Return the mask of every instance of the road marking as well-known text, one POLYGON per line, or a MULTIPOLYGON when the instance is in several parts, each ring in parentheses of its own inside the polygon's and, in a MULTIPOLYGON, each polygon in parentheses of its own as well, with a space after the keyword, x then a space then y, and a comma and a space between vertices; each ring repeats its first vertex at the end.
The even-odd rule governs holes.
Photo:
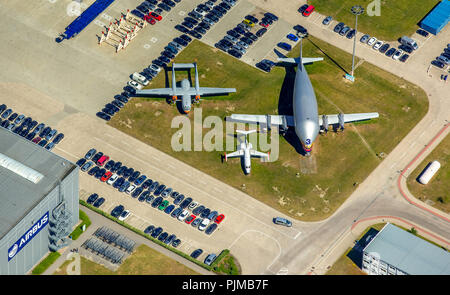
POLYGON ((395 161, 390 167, 391 170, 397 163, 395 161))
POLYGON ((179 15, 182 16, 183 16, 187 13, 184 11, 179 11, 179 15))
POLYGON ((150 156, 153 157, 151 158, 159 162, 162 161, 160 159, 154 156, 150 156))
POLYGON ((301 233, 300 230, 294 238, 294 240, 298 238, 298 237, 301 233))
POLYGON ((150 49, 151 47, 151 45, 149 44, 145 44, 143 45, 144 49, 150 49))
POLYGON ((214 187, 213 190, 223 193, 224 192, 220 189, 216 187, 214 187))
POLYGON ((425 134, 426 130, 424 130, 419 136, 419 138, 423 136, 425 134))
POLYGON ((65 150, 57 146, 56 145, 55 149, 67 154, 75 159, 79 159, 79 157, 74 155, 69 152, 68 152, 65 150))
POLYGON ((155 37, 152 37, 150 40, 151 42, 155 43, 159 40, 155 37))

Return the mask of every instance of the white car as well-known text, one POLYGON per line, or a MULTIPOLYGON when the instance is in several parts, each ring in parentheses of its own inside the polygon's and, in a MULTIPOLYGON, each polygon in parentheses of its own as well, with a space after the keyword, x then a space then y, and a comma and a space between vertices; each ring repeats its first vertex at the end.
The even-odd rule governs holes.
POLYGON ((373 37, 369 39, 367 43, 370 47, 371 46, 374 45, 377 40, 375 37, 373 37))
POLYGON ((153 64, 149 66, 149 68, 159 73, 161 70, 161 69, 158 65, 154 64, 153 64))
POLYGON ((379 50, 379 48, 383 45, 383 41, 377 41, 373 47, 374 50, 379 50))
POLYGON ((399 60, 399 59, 403 53, 403 50, 399 49, 394 53, 395 54, 391 57, 395 60, 399 60))
POLYGON ((200 224, 198 227, 199 230, 201 231, 205 230, 208 225, 209 225, 210 221, 209 219, 205 218, 200 224))
POLYGON ((124 210, 120 216, 117 218, 121 221, 123 221, 130 215, 130 211, 128 210, 124 210))
POLYGON ((189 215, 189 211, 187 210, 183 210, 181 214, 179 215, 178 220, 180 221, 184 221, 187 217, 189 215))
POLYGON ((143 86, 135 81, 133 80, 129 80, 131 81, 128 81, 127 85, 128 85, 134 88, 139 90, 143 88, 143 86))
POLYGON ((107 181, 108 186, 109 185, 112 185, 118 178, 118 176, 115 172, 107 181))
POLYGON ((203 16, 204 16, 208 13, 207 12, 197 8, 195 8, 194 11, 202 15, 203 16))
POLYGON ((195 208, 198 204, 198 202, 194 201, 190 203, 188 207, 189 210, 191 210, 195 208))
POLYGON ((136 188, 136 185, 132 184, 127 188, 126 192, 127 194, 131 194, 136 188))

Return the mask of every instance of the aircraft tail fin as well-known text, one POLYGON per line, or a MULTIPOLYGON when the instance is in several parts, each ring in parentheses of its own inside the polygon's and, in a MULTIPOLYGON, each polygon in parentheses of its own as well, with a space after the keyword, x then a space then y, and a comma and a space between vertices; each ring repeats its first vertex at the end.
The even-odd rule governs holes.
POLYGON ((294 64, 301 64, 299 63, 305 64, 312 63, 314 62, 323 60, 324 59, 320 57, 318 58, 311 58, 307 57, 303 58, 302 53, 302 44, 303 38, 301 38, 300 41, 300 50, 299 57, 297 58, 278 58, 278 61, 283 62, 294 64))

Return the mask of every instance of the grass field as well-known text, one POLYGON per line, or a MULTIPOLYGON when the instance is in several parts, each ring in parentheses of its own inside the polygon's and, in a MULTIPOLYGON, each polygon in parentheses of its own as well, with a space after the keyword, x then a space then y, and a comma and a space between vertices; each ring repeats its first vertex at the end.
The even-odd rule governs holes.
MULTIPOLYGON (((83 257, 81 257, 81 275, 198 275, 198 273, 178 262, 145 245, 140 245, 120 266, 117 271, 114 272, 101 265, 83 257)), ((63 275, 67 274, 65 270, 67 266, 71 261, 66 261, 55 274, 58 275, 63 275)))
POLYGON ((407 180, 408 189, 418 199, 425 202, 446 213, 450 213, 450 136, 447 135, 441 142, 409 176, 407 180), (441 167, 434 177, 431 179, 429 183, 425 185, 421 184, 416 180, 427 165, 435 159, 441 163, 441 167))
POLYGON ((394 41, 404 35, 410 36, 418 29, 417 25, 439 1, 435 0, 412 1, 402 0, 380 0, 380 16, 375 15, 371 16, 367 15, 368 5, 374 0, 361 0, 356 2, 352 0, 341 0, 337 1, 321 0, 309 0, 308 3, 314 5, 317 11, 324 15, 329 15, 339 22, 343 22, 351 27, 355 27, 355 17, 350 10, 352 6, 358 4, 365 8, 365 12, 358 17, 358 31, 364 32, 381 40, 390 41, 394 41))
POLYGON ((81 210, 79 210, 79 218, 81 221, 81 222, 70 235, 72 238, 72 240, 75 240, 79 238, 79 237, 83 232, 82 228, 84 224, 85 226, 86 224, 86 230, 91 224, 91 222, 89 218, 86 213, 81 210))
MULTIPOLYGON (((367 63, 360 64, 355 73, 358 78, 354 84, 349 84, 342 78, 345 73, 341 68, 348 69, 352 66, 350 55, 318 39, 312 38, 304 42, 304 56, 323 56, 319 48, 334 60, 326 57, 324 61, 306 66, 316 93, 320 113, 334 114, 340 112, 379 112, 381 117, 366 124, 348 125, 344 133, 329 132, 328 136, 321 136, 315 141, 312 158, 312 174, 299 173, 306 167, 305 160, 288 141, 298 144, 298 140, 280 137, 279 156, 276 162, 262 163, 256 159, 252 160, 252 173, 244 178, 239 159, 233 159, 221 164, 221 151, 175 152, 171 146, 171 138, 179 129, 171 129, 171 120, 180 114, 176 107, 168 105, 164 100, 134 98, 111 120, 109 124, 198 169, 238 189, 245 183, 245 192, 259 200, 295 218, 307 221, 324 219, 335 211, 353 191, 356 183, 361 183, 380 162, 379 153, 388 154, 396 145, 427 112, 428 101, 422 89, 367 63)), ((235 87, 238 93, 225 97, 206 99, 201 102, 203 118, 214 115, 223 118, 231 113, 272 114, 292 112, 292 87, 295 72, 276 66, 268 75, 198 41, 195 41, 177 56, 176 62, 198 62, 201 86, 235 87)), ((163 73, 151 83, 150 88, 164 87, 166 81, 163 73)), ((177 72, 178 82, 183 77, 177 72)), ((297 46, 292 52, 299 53, 297 46)), ((204 128, 203 135, 210 129, 204 128)), ((193 123, 193 113, 189 117, 193 123)), ((158 176, 149 175, 152 179, 158 176)))

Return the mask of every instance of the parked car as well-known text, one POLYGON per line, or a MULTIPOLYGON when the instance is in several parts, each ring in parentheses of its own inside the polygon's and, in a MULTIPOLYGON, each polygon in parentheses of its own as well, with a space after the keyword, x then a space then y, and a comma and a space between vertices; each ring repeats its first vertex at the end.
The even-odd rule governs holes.
POLYGON ((118 218, 120 221, 124 221, 126 219, 130 216, 130 211, 128 210, 124 210, 120 215, 118 218))
POLYGON ((300 7, 298 10, 299 13, 303 14, 303 12, 310 6, 307 4, 305 4, 301 6, 300 7))
POLYGON ((276 45, 279 47, 287 51, 290 51, 292 49, 291 45, 284 42, 280 42, 276 45))
POLYGON ((217 216, 214 222, 218 224, 222 222, 225 217, 224 214, 221 214, 217 216))
POLYGON ((190 197, 187 198, 178 206, 183 209, 187 207, 192 201, 193 199, 190 197))
POLYGON ((205 218, 204 220, 203 218, 203 220, 198 227, 199 230, 201 231, 205 230, 208 225, 210 224, 210 220, 205 218))
POLYGON ((217 223, 213 223, 211 224, 206 228, 205 232, 207 235, 211 235, 216 229, 218 227, 217 223))
POLYGON ((280 217, 275 217, 273 220, 274 223, 276 224, 285 226, 290 227, 292 226, 292 222, 287 219, 280 217))
POLYGON ((286 36, 289 40, 295 41, 294 42, 298 41, 298 37, 291 33, 286 36))
POLYGON ((384 44, 379 48, 379 52, 384 54, 388 49, 389 49, 390 45, 386 43, 384 44))
POLYGON ((377 42, 377 39, 375 37, 372 37, 367 41, 367 45, 372 46, 377 42))
POLYGON ((373 49, 375 50, 379 50, 379 48, 383 45, 383 41, 378 41, 373 45, 373 49))
POLYGON ((385 54, 387 57, 392 57, 392 56, 396 51, 397 50, 393 47, 388 50, 387 51, 385 54))
POLYGON ((396 50, 396 51, 392 57, 394 60, 398 60, 400 58, 403 53, 404 52, 400 49, 396 50))
POLYGON ((217 255, 212 253, 210 254, 205 258, 204 263, 209 266, 213 263, 212 262, 216 259, 217 255))
POLYGON ((125 209, 123 205, 119 205, 117 206, 112 210, 111 215, 112 216, 118 218, 116 217, 120 216, 125 209))
POLYGON ((193 215, 188 216, 185 220, 185 223, 190 224, 196 219, 196 216, 192 214, 193 215))
POLYGON ((156 238, 163 232, 163 228, 161 227, 156 228, 151 234, 151 237, 156 238))
POLYGON ((100 198, 96 200, 93 204, 94 207, 99 208, 105 201, 106 200, 102 197, 100 197, 100 198))
POLYGON ((165 210, 166 208, 169 204, 170 203, 166 200, 163 200, 165 201, 162 201, 158 208, 160 210, 165 210))
POLYGON ((203 250, 201 249, 197 249, 193 251, 191 255, 191 257, 197 259, 203 252, 203 250))
POLYGON ((315 9, 316 8, 312 5, 310 5, 303 11, 302 15, 306 17, 308 17, 315 9))
POLYGON ((189 211, 187 210, 183 210, 179 216, 178 215, 178 220, 180 221, 184 221, 188 216, 189 215, 189 211))
POLYGON ((202 218, 198 217, 191 223, 191 226, 195 227, 199 227, 198 226, 203 220, 202 218))
POLYGON ((147 227, 144 231, 145 234, 150 234, 155 230, 155 226, 153 225, 151 225, 147 227))
POLYGON ((426 37, 430 34, 428 32, 422 29, 418 29, 416 32, 420 35, 424 37, 426 37))
POLYGON ((400 58, 399 60, 402 62, 406 62, 409 57, 409 55, 407 54, 403 54, 400 58))
POLYGON ((98 198, 99 197, 98 194, 94 193, 90 195, 86 201, 89 204, 91 204, 95 202, 98 198))
POLYGON ((323 25, 329 25, 332 20, 332 17, 331 16, 327 16, 322 22, 323 25))
POLYGON ((184 209, 182 209, 178 207, 179 208, 177 208, 174 210, 173 211, 171 214, 171 217, 178 218, 181 213, 183 210, 184 209))
POLYGON ((335 33, 339 33, 344 27, 346 25, 342 22, 338 23, 334 28, 333 30, 335 33))

